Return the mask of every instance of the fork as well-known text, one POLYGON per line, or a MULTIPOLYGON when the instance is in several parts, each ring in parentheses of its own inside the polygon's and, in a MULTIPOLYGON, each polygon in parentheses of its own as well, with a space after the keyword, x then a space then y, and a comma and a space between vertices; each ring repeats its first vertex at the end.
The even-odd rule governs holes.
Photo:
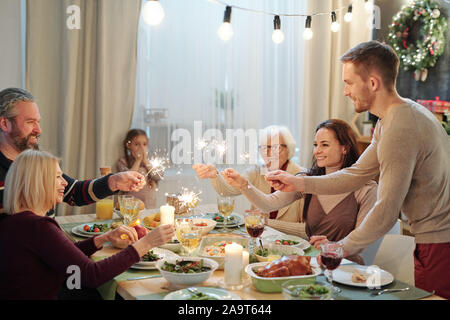
POLYGON ((199 292, 197 288, 193 287, 189 287, 185 290, 189 290, 188 291, 194 294, 198 294, 199 292))
POLYGON ((373 292, 372 295, 378 296, 379 295, 390 292, 396 292, 407 291, 411 288, 407 287, 406 288, 396 289, 387 289, 381 290, 377 292, 373 292))
POLYGON ((196 295, 200 293, 197 288, 193 287, 189 287, 185 289, 191 293, 191 294, 196 295))
POLYGON ((129 281, 140 280, 144 279, 155 278, 163 277, 162 276, 161 274, 156 274, 158 275, 152 275, 137 277, 129 278, 125 280, 129 281))

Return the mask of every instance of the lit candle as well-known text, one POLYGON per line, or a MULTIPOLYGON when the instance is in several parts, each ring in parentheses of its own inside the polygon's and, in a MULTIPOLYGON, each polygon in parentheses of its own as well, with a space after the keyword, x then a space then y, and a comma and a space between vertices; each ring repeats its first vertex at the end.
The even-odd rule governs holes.
POLYGON ((248 276, 246 272, 245 271, 246 268, 249 263, 249 252, 245 250, 244 250, 242 254, 243 262, 242 274, 242 278, 244 282, 247 280, 248 276))
POLYGON ((242 278, 243 262, 243 247, 237 243, 233 243, 225 246, 225 261, 224 265, 225 279, 225 284, 229 286, 237 286, 241 285, 242 278))
POLYGON ((172 206, 168 205, 164 205, 160 207, 161 219, 161 225, 170 224, 174 225, 174 216, 175 208, 172 206))

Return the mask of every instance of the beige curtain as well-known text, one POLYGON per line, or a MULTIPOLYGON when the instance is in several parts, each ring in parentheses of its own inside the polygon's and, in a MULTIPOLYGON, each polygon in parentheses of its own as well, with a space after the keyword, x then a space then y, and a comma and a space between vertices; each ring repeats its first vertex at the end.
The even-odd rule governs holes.
POLYGON ((339 118, 350 123, 355 113, 351 101, 343 95, 342 66, 339 57, 358 43, 371 40, 372 29, 368 27, 368 22, 372 17, 365 10, 363 1, 308 1, 308 13, 328 12, 347 5, 353 2, 353 18, 351 23, 344 22, 344 15, 348 9, 337 12, 337 19, 340 23, 342 29, 336 33, 330 32, 331 17, 328 15, 312 17, 312 28, 314 35, 312 39, 306 42, 305 55, 304 90, 303 102, 301 106, 300 119, 300 144, 302 148, 300 152, 300 164, 307 166, 311 165, 313 143, 316 127, 320 122, 332 118, 339 118))
MULTIPOLYGON (((62 170, 71 177, 80 180, 94 178, 100 175, 98 168, 102 165, 114 166, 120 154, 122 140, 131 123, 134 102, 136 74, 137 31, 141 4, 141 0, 27 0, 27 60, 26 86, 36 98, 40 109, 42 133, 41 140, 41 148, 62 157, 62 170), (81 29, 68 29, 67 22, 71 15, 67 13, 67 8, 72 5, 80 7, 81 29)), ((58 209, 59 216, 70 213, 95 213, 95 205, 75 209, 63 203, 58 209)))

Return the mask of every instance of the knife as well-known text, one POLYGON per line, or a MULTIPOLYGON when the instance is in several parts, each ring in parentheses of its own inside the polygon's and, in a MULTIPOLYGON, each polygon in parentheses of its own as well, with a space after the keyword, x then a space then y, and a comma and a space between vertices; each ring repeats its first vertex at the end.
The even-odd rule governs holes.
POLYGON ((125 280, 129 281, 136 280, 146 279, 153 278, 158 278, 163 276, 160 274, 157 275, 151 275, 139 277, 129 278, 125 280))

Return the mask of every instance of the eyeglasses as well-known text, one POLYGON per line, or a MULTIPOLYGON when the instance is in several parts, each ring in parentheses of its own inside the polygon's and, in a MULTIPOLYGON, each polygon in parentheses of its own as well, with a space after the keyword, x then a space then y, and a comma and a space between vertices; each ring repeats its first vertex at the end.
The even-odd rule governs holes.
POLYGON ((286 148, 288 146, 285 144, 276 144, 272 145, 262 145, 258 146, 258 149, 261 151, 265 151, 270 150, 276 152, 280 150, 280 147, 282 147, 286 148))

